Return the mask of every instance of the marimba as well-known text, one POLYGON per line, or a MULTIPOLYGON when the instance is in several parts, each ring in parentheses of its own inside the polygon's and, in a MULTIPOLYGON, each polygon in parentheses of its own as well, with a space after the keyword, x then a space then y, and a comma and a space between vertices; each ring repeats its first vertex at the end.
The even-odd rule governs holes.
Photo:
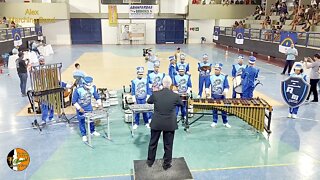
MULTIPOLYGON (((271 118, 273 109, 272 106, 267 103, 264 99, 258 98, 247 99, 233 98, 228 98, 223 100, 207 99, 189 99, 188 104, 193 106, 194 111, 201 110, 212 110, 216 109, 217 110, 224 111, 232 115, 234 115, 240 118, 256 129, 261 132, 264 130, 269 134, 271 133, 270 127, 271 123, 271 118), (265 124, 265 118, 268 121, 265 124)), ((199 118, 190 123, 189 124, 188 118, 188 114, 185 126, 185 130, 187 130, 191 124, 199 120, 199 118)), ((195 114, 213 114, 211 113, 192 113, 195 114)), ((191 112, 186 112, 189 113, 191 112)))

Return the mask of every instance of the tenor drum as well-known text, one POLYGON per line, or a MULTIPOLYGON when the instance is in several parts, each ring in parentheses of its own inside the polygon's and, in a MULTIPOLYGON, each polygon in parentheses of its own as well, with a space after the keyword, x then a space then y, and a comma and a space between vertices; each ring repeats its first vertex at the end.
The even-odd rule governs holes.
POLYGON ((241 76, 236 76, 233 81, 233 87, 236 93, 240 93, 238 94, 242 93, 242 81, 241 76))

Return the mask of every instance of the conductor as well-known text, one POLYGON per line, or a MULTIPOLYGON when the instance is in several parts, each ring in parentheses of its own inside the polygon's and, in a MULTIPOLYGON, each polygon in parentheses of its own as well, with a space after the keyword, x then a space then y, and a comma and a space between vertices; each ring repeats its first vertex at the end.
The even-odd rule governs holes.
POLYGON ((154 104, 154 114, 150 125, 151 129, 151 136, 149 145, 148 154, 147 164, 150 168, 152 166, 155 160, 158 142, 162 131, 163 133, 163 138, 164 150, 165 152, 163 158, 163 164, 162 166, 165 171, 171 167, 174 135, 175 131, 178 127, 177 123, 176 110, 176 106, 183 106, 183 102, 181 100, 179 95, 170 90, 170 85, 171 87, 172 81, 169 76, 165 76, 163 80, 163 89, 159 91, 153 93, 147 101, 150 104, 154 104))

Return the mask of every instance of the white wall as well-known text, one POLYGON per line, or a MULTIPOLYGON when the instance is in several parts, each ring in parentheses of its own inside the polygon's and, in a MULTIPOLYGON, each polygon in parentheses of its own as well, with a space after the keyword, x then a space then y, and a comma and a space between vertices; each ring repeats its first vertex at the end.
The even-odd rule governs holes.
POLYGON ((58 20, 54 23, 49 23, 41 24, 41 25, 43 29, 43 33, 46 37, 47 42, 48 44, 63 45, 70 45, 71 43, 70 29, 69 20, 58 20))
POLYGON ((70 9, 70 13, 99 13, 99 7, 100 1, 98 0, 69 0, 70 9))
POLYGON ((187 10, 186 6, 188 5, 188 0, 160 0, 160 12, 163 13, 169 13, 182 14, 186 14, 187 10))
POLYGON ((232 27, 232 25, 233 25, 235 21, 239 21, 238 22, 243 19, 218 19, 216 20, 215 21, 215 25, 217 26, 228 27, 232 27))
MULTIPOLYGON (((118 28, 109 26, 109 20, 107 19, 103 19, 101 20, 102 36, 102 43, 105 44, 117 44, 118 42, 118 28)), ((155 32, 156 20, 152 19, 132 19, 131 23, 145 23, 146 25, 146 44, 155 44, 156 34, 155 32)), ((118 19, 118 23, 130 23, 130 20, 128 19, 118 19)))
POLYGON ((188 39, 188 43, 192 44, 193 43, 201 43, 201 37, 205 37, 207 41, 205 42, 208 43, 212 43, 213 33, 213 29, 215 25, 215 20, 189 20, 188 39), (199 27, 199 31, 190 31, 190 28, 194 28, 195 27, 199 27))

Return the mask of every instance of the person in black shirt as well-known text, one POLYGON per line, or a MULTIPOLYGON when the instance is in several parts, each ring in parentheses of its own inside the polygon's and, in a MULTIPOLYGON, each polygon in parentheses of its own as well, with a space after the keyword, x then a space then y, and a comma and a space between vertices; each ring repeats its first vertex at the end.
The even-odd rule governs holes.
POLYGON ((27 67, 29 63, 30 62, 25 63, 27 62, 23 59, 24 57, 24 56, 23 52, 19 52, 18 56, 20 57, 16 60, 16 64, 18 75, 20 79, 20 87, 21 93, 23 97, 26 96, 26 87, 28 75, 27 72, 27 67))

